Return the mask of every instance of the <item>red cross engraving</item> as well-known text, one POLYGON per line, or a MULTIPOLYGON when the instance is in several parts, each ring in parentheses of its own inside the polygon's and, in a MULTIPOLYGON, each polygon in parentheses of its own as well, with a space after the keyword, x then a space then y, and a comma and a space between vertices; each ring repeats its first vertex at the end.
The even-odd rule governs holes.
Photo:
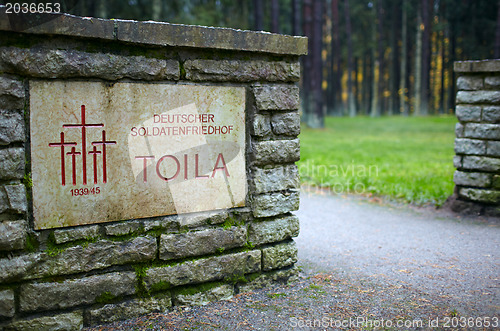
POLYGON ((102 145, 103 165, 103 183, 106 183, 107 181, 106 159, 106 145, 115 145, 117 141, 107 141, 106 138, 106 133, 104 129, 102 132, 102 140, 100 141, 92 142, 93 147, 94 146, 98 145, 102 145))
POLYGON ((97 146, 93 146, 93 150, 88 152, 90 153, 88 154, 93 154, 93 160, 94 178, 94 184, 97 184, 98 181, 97 176, 97 155, 102 153, 100 152, 102 151, 98 151, 96 147, 97 146))
POLYGON ((68 152, 67 155, 71 155, 72 157, 72 165, 73 185, 76 185, 76 155, 80 155, 82 153, 76 151, 75 147, 72 147, 71 152, 68 152))
POLYGON ((65 154, 64 152, 65 146, 75 146, 78 144, 75 142, 65 142, 64 139, 64 134, 62 131, 60 134, 60 142, 56 143, 49 143, 50 148, 51 147, 60 147, 61 149, 61 171, 62 185, 65 186, 65 154))
MULTIPOLYGON (((99 127, 104 127, 104 124, 101 123, 97 124, 87 124, 85 118, 85 105, 81 105, 81 123, 79 124, 64 124, 63 127, 68 128, 81 128, 82 136, 82 151, 81 156, 82 154, 83 172, 83 185, 87 184, 87 180, 86 153, 87 155, 86 148, 86 128, 99 127)), ((73 158, 74 160, 74 155, 73 158)))

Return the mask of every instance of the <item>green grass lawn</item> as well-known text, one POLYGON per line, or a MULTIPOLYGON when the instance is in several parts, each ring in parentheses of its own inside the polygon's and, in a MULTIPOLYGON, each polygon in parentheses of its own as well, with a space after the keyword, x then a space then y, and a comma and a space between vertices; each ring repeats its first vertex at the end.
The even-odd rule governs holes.
POLYGON ((420 205, 428 203, 440 205, 452 194, 453 186, 454 127, 457 119, 453 116, 444 117, 392 117, 370 118, 366 117, 346 118, 326 118, 325 129, 309 129, 303 125, 301 135, 301 160, 298 164, 302 183, 310 185, 328 188, 335 193, 353 193, 383 196, 420 205))

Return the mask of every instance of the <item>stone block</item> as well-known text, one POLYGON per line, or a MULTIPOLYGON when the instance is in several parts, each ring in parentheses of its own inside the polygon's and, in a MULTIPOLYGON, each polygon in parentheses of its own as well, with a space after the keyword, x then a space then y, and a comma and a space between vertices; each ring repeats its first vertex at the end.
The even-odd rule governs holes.
POLYGON ((254 279, 246 283, 238 284, 238 292, 241 293, 251 292, 255 290, 270 286, 271 285, 276 282, 284 283, 286 284, 297 280, 299 271, 294 265, 293 267, 279 270, 274 270, 262 273, 254 279))
POLYGON ((294 110, 298 109, 300 101, 299 98, 299 88, 294 85, 263 85, 261 86, 254 86, 253 91, 257 108, 259 110, 294 110))
POLYGON ((24 312, 43 311, 47 310, 64 309, 85 304, 90 304, 123 296, 135 294, 136 276, 134 272, 116 272, 106 274, 96 275, 78 279, 66 280, 62 282, 56 282, 34 283, 21 285, 20 294, 20 310, 24 312))
POLYGON ((291 140, 282 140, 270 141, 254 142, 252 146, 254 162, 257 165, 266 165, 280 163, 290 163, 298 161, 300 158, 300 144, 299 139, 295 139, 291 140))
POLYGON ((486 88, 497 89, 497 90, 500 89, 500 76, 488 76, 490 77, 485 77, 484 82, 484 84, 486 88))
POLYGON ((458 104, 496 104, 500 103, 500 91, 460 91, 457 93, 456 102, 458 104))
POLYGON ((287 213, 299 209, 299 191, 293 191, 289 192, 284 192, 265 194, 259 195, 254 197, 252 205, 253 205, 253 213, 255 217, 267 217, 274 216, 287 213))
POLYGON ((486 187, 490 187, 492 180, 492 175, 487 173, 473 172, 467 172, 455 171, 454 176, 454 183, 457 185, 463 186, 486 187))
POLYGON ((0 180, 22 179, 24 177, 25 167, 25 153, 24 148, 18 147, 9 148, 0 150, 0 180))
POLYGON ((200 212, 178 215, 178 221, 180 226, 183 227, 196 228, 201 226, 205 226, 211 224, 217 224, 224 223, 229 216, 229 213, 225 210, 218 210, 214 211, 200 212))
POLYGON ((457 72, 470 72, 472 67, 472 65, 470 61, 458 61, 454 62, 454 71, 457 72))
POLYGON ((478 90, 482 89, 484 85, 483 83, 483 79, 482 77, 474 76, 462 76, 457 78, 457 89, 460 90, 478 90))
POLYGON ((150 290, 154 290, 160 288, 167 288, 171 286, 176 286, 201 283, 220 280, 226 278, 249 273, 257 272, 261 270, 261 250, 254 250, 252 251, 242 252, 210 257, 181 263, 169 266, 148 268, 144 280, 146 287, 150 290))
POLYGON ((0 76, 0 108, 10 110, 19 109, 23 109, 24 105, 25 91, 23 82, 19 80, 4 76, 0 76))
POLYGON ((464 135, 465 126, 464 125, 460 123, 456 123, 455 128, 455 134, 457 138, 462 138, 464 135))
POLYGON ((500 191, 493 190, 489 190, 470 188, 460 188, 459 191, 459 196, 463 198, 477 202, 480 202, 492 204, 500 204, 500 191))
POLYGON ((109 323, 122 320, 129 319, 156 312, 161 313, 166 312, 172 305, 171 299, 170 295, 162 293, 161 295, 149 298, 139 299, 134 299, 119 303, 111 303, 95 309, 91 309, 87 310, 88 322, 91 325, 95 325, 109 323))
POLYGON ((20 113, 3 110, 0 109, 0 145, 8 145, 15 142, 25 142, 25 129, 24 118, 20 113))
POLYGON ((482 140, 459 138, 455 139, 455 147, 454 149, 456 154, 477 155, 484 155, 486 152, 486 142, 483 140, 482 140))
POLYGON ((460 169, 462 168, 462 161, 463 157, 461 156, 457 156, 456 154, 453 158, 453 164, 455 168, 460 169))
POLYGON ((485 60, 473 61, 471 62, 472 66, 472 68, 471 68, 473 72, 499 72, 500 70, 500 60, 496 59, 492 59, 494 60, 485 60))
POLYGON ((271 120, 271 124, 273 132, 278 135, 294 136, 298 136, 300 133, 300 116, 298 112, 289 112, 283 113, 273 114, 271 120))
POLYGON ((467 123, 465 126, 464 136, 468 138, 474 138, 487 139, 500 140, 500 124, 493 124, 467 123))
POLYGON ((294 163, 290 165, 286 165, 269 168, 255 168, 253 172, 253 177, 252 184, 254 188, 254 192, 258 194, 279 191, 290 189, 298 189, 300 185, 298 169, 294 163))
POLYGON ((137 221, 127 221, 125 222, 107 225, 105 227, 105 233, 109 236, 120 236, 127 235, 140 232, 142 228, 142 226, 141 222, 137 221))
POLYGON ((480 122, 481 120, 481 106, 463 105, 457 105, 456 108, 456 113, 457 117, 460 122, 480 122))
POLYGON ((254 114, 251 124, 250 129, 251 129, 251 133, 253 136, 262 137, 269 135, 271 132, 271 123, 270 116, 268 115, 258 114, 254 114))
POLYGON ((82 312, 77 311, 75 312, 47 316, 35 317, 35 318, 20 320, 14 322, 5 327, 4 331, 31 331, 35 330, 40 331, 62 331, 81 330, 83 327, 83 316, 82 312))
POLYGON ((247 234, 246 227, 241 226, 239 227, 233 226, 227 229, 221 227, 217 228, 178 234, 161 235, 159 248, 160 254, 160 259, 167 260, 192 256, 198 256, 217 253, 229 249, 243 246, 246 242, 246 238, 247 234))
POLYGON ((60 244, 73 241, 80 240, 91 240, 99 236, 99 225, 92 225, 90 226, 80 226, 72 228, 54 230, 53 234, 54 240, 56 244, 60 244))
POLYGON ((179 224, 177 215, 169 215, 171 216, 166 216, 149 219, 144 220, 143 226, 145 232, 152 230, 161 230, 165 232, 175 232, 179 230, 179 224))
POLYGON ((205 305, 211 302, 222 300, 228 300, 232 298, 234 293, 234 285, 224 284, 219 286, 213 287, 207 290, 203 290, 199 292, 193 293, 189 293, 194 290, 195 292, 196 288, 189 287, 185 289, 174 294, 174 305, 205 305))
POLYGON ((6 221, 0 222, 0 251, 7 251, 23 249, 25 247, 26 239, 26 221, 21 220, 19 221, 6 221))
POLYGON ((488 157, 470 156, 463 157, 462 166, 463 169, 471 170, 475 170, 491 172, 496 172, 500 171, 500 159, 488 157))
POLYGON ((178 80, 180 76, 180 69, 178 61, 152 58, 147 58, 143 56, 129 56, 101 53, 90 53, 73 50, 49 49, 36 48, 26 49, 11 47, 0 48, 0 60, 3 64, 3 71, 43 78, 50 78, 91 77, 112 80, 127 78, 145 80, 178 80))
POLYGON ((196 59, 185 61, 184 66, 186 73, 186 79, 194 81, 215 81, 219 82, 224 81, 251 82, 257 81, 280 82, 295 82, 300 80, 300 64, 297 62, 290 63, 283 61, 272 62, 266 61, 219 60, 210 60, 196 59))
POLYGON ((490 106, 487 106, 483 107, 482 117, 482 121, 490 123, 500 123, 500 107, 490 106))
POLYGON ((27 211, 27 205, 26 190, 24 185, 20 184, 14 185, 8 185, 0 186, 0 213, 5 211, 22 214, 27 211))
POLYGON ((0 291, 0 318, 3 317, 13 317, 15 313, 15 304, 14 291, 11 289, 6 289, 8 290, 4 290, 0 291))
POLYGON ((492 188, 499 190, 500 190, 500 175, 494 175, 492 181, 492 188))
POLYGON ((262 248, 262 269, 265 271, 275 269, 279 269, 288 266, 297 262, 297 249, 296 245, 294 241, 282 243, 270 247, 262 248))
POLYGON ((293 215, 288 215, 286 216, 277 217, 260 221, 255 221, 249 224, 248 233, 248 241, 254 245, 258 245, 275 242, 279 242, 299 235, 299 218, 293 215))
POLYGON ((500 141, 487 141, 486 144, 486 155, 491 156, 500 157, 500 141))

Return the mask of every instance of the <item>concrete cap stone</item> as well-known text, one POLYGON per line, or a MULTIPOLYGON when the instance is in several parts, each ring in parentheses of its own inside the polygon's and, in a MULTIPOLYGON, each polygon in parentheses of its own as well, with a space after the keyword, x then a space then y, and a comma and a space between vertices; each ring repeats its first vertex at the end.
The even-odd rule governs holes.
POLYGON ((454 62, 454 72, 461 72, 465 73, 472 72, 500 72, 500 59, 494 59, 492 60, 468 61, 458 61, 454 62))

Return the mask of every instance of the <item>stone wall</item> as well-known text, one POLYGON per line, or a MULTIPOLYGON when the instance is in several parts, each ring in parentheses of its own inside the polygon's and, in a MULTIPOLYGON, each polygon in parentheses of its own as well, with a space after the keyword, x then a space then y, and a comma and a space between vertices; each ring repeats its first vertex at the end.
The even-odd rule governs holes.
POLYGON ((95 19, 61 15, 33 27, 13 23, 0 14, 0 327, 9 330, 69 329, 109 322, 155 311, 165 311, 176 305, 188 305, 229 298, 237 293, 265 286, 273 281, 287 281, 296 275, 297 248, 292 238, 299 234, 299 219, 291 213, 299 207, 299 178, 295 162, 299 160, 299 91, 297 86, 300 76, 299 56, 307 52, 307 38, 226 29, 175 25, 161 23, 95 19), (246 167, 248 187, 245 207, 192 214, 175 215, 36 231, 33 226, 30 153, 29 86, 32 79, 94 80, 110 82, 131 81, 240 86, 246 88, 246 167))
POLYGON ((474 61, 456 62, 454 68, 459 76, 457 80, 456 112, 459 122, 456 127, 455 153, 454 164, 457 169, 454 175, 455 189, 455 199, 452 204, 452 210, 476 214, 483 214, 495 216, 500 216, 500 78, 500 60, 487 60, 485 61, 474 61))

